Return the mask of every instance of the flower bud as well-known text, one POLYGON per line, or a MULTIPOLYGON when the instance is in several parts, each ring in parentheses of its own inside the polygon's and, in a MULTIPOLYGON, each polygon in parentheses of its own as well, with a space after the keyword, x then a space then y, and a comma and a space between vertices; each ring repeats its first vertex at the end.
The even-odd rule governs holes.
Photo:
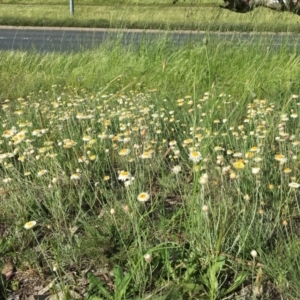
POLYGON ((144 255, 144 260, 148 263, 150 263, 152 260, 152 255, 148 253, 144 255))
POLYGON ((256 258, 258 254, 256 250, 252 250, 250 253, 253 258, 255 259, 256 258))

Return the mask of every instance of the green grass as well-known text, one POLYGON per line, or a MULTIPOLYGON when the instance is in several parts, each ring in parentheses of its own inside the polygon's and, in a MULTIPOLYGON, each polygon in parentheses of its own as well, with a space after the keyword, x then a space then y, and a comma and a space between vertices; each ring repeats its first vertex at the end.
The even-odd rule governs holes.
POLYGON ((273 11, 268 9, 258 8, 251 12, 246 14, 239 14, 217 7, 223 2, 201 2, 201 5, 188 5, 184 6, 180 5, 166 4, 155 5, 151 2, 143 3, 127 2, 122 4, 101 2, 99 5, 87 5, 87 2, 80 2, 75 4, 75 16, 70 16, 68 3, 58 5, 57 2, 46 1, 41 4, 34 2, 17 2, 1 4, 0 17, 0 25, 31 26, 52 26, 85 27, 126 28, 159 29, 211 30, 228 31, 261 31, 290 32, 299 32, 299 16, 290 13, 273 11))
MULTIPOLYGON (((172 0, 116 0, 112 1, 108 0, 79 0, 74 1, 75 6, 89 5, 96 6, 101 5, 99 6, 106 5, 110 6, 125 5, 130 5, 153 6, 170 6, 170 7, 174 6, 172 0)), ((39 0, 0 0, 0 4, 11 4, 34 5, 69 5, 69 1, 59 0, 47 0, 43 1, 39 0)), ((204 3, 217 3, 217 0, 202 0, 200 1, 194 0, 188 2, 184 1, 180 1, 175 5, 180 6, 200 5, 200 6, 204 3)))
POLYGON ((15 260, 18 272, 7 288, 31 292, 25 277, 44 286, 57 276, 61 283, 51 290, 52 294, 60 289, 67 293, 75 290, 87 299, 225 299, 230 296, 236 300, 248 291, 250 299, 295 299, 299 294, 300 267, 297 259, 300 239, 299 224, 299 190, 288 185, 299 180, 299 128, 300 60, 296 50, 284 45, 276 50, 267 48, 263 42, 252 45, 240 43, 233 45, 222 43, 189 43, 180 48, 171 47, 167 40, 162 39, 155 42, 142 41, 139 48, 132 47, 124 48, 118 41, 103 45, 98 50, 69 54, 44 54, 24 52, 2 52, 0 61, 1 139, 0 254, 15 260), (133 176, 126 184, 118 178, 125 170, 133 176), (24 223, 35 220, 38 224, 31 230, 23 229, 24 223), (137 198, 141 192, 149 193, 149 200, 141 203, 137 198), (196 157, 203 155, 199 162, 190 161, 192 151, 196 157), (177 175, 172 171, 177 165, 182 169, 177 175), (255 249, 259 255, 255 258, 249 254, 255 249), (252 168, 260 168, 256 176, 252 168))

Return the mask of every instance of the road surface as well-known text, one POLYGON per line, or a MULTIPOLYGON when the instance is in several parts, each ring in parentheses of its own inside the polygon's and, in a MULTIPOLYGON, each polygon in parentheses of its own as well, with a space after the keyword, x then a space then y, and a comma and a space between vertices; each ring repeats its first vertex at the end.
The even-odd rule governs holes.
POLYGON ((225 33, 219 32, 215 33, 195 32, 167 32, 155 30, 116 30, 98 29, 54 28, 30 28, 0 27, 0 50, 26 51, 31 50, 42 52, 51 52, 55 51, 66 52, 75 52, 88 49, 98 48, 102 43, 112 41, 119 40, 124 46, 129 45, 139 46, 142 40, 150 42, 157 38, 166 39, 170 45, 181 45, 185 43, 201 44, 205 38, 212 43, 221 41, 229 44, 233 46, 238 43, 258 43, 267 47, 277 49, 282 46, 287 46, 299 51, 300 49, 300 36, 296 34, 257 33, 225 33))

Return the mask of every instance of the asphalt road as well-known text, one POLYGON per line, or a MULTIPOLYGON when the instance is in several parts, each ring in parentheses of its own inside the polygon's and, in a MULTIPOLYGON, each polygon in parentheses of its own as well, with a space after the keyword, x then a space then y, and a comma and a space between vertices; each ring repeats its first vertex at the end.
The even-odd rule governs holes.
POLYGON ((157 38, 166 39, 170 45, 180 45, 187 43, 202 44, 204 38, 213 43, 222 41, 233 46, 238 43, 258 43, 267 47, 277 49, 283 46, 287 46, 300 52, 300 35, 294 34, 256 33, 223 33, 187 32, 173 32, 134 30, 85 29, 65 28, 28 28, 0 27, 0 50, 27 51, 33 50, 41 52, 51 52, 55 51, 66 52, 73 51, 75 52, 88 49, 98 48, 102 43, 112 41, 119 40, 124 46, 129 45, 139 46, 142 40, 150 42, 157 38))

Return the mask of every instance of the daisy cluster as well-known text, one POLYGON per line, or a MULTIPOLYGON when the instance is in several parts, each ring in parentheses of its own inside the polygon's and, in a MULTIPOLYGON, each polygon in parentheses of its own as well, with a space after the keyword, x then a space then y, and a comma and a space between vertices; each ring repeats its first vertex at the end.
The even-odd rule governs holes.
POLYGON ((151 184, 159 177, 168 176, 170 182, 180 180, 184 183, 196 185, 199 190, 203 189, 212 196, 218 197, 214 191, 216 186, 228 193, 236 193, 249 200, 256 188, 273 190, 280 189, 289 193, 300 186, 298 166, 300 144, 297 95, 292 95, 285 107, 281 108, 265 100, 256 99, 247 105, 237 121, 235 114, 238 104, 230 95, 222 94, 217 96, 207 92, 198 100, 188 95, 175 101, 156 100, 155 90, 144 93, 130 92, 126 94, 90 94, 83 90, 78 93, 68 88, 58 95, 57 87, 53 86, 51 93, 40 92, 38 100, 30 95, 16 100, 5 99, 2 104, 2 117, 0 155, 2 189, 21 187, 25 182, 28 189, 35 185, 51 188, 72 184, 76 186, 91 184, 102 191, 108 188, 132 189, 135 193, 134 198, 141 202, 150 201, 155 195, 151 194, 151 184))

